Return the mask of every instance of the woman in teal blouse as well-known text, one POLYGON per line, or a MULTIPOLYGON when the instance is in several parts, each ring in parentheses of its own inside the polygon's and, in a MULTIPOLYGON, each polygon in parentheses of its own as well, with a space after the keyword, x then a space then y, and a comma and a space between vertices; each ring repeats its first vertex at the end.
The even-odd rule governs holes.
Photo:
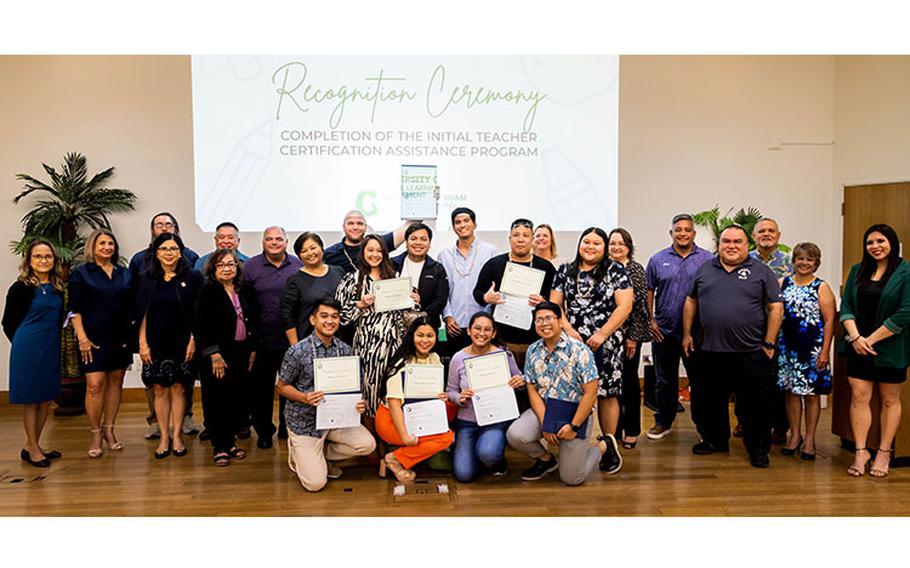
POLYGON ((884 477, 888 475, 892 444, 901 416, 900 391, 910 364, 910 264, 900 257, 900 241, 894 229, 884 224, 877 224, 868 228, 864 235, 864 251, 862 261, 852 267, 844 287, 840 319, 844 326, 846 335, 838 350, 847 354, 847 371, 851 392, 851 420, 856 448, 854 460, 846 473, 858 478, 864 474, 871 457, 866 441, 871 422, 870 402, 873 390, 876 384, 882 402, 881 415, 881 434, 879 447, 869 471, 871 476, 884 477))

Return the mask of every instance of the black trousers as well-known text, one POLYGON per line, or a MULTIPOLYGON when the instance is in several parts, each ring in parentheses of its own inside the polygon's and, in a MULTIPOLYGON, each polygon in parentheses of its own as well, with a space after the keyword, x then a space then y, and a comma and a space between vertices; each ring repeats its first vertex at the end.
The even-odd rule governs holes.
POLYGON ((654 362, 657 413, 655 411, 655 422, 666 428, 672 427, 676 417, 679 398, 679 365, 681 359, 685 368, 690 388, 690 414, 697 431, 701 432, 701 390, 699 380, 701 371, 699 364, 703 354, 698 351, 687 357, 683 355, 680 339, 666 334, 664 342, 652 341, 652 354, 654 362))
POLYGON ((705 440, 721 450, 728 449, 730 435, 729 402, 731 394, 735 395, 739 405, 739 417, 743 430, 744 445, 750 456, 769 454, 770 448, 770 415, 769 410, 770 396, 773 383, 772 362, 762 350, 753 352, 739 353, 701 352, 702 387, 701 432, 705 440))
POLYGON ((242 346, 235 346, 231 348, 222 348, 222 355, 227 366, 224 376, 219 379, 213 376, 210 356, 202 356, 201 367, 202 400, 206 429, 211 433, 211 442, 214 453, 225 452, 235 445, 236 434, 244 422, 243 386, 249 384, 249 374, 248 369, 250 350, 242 346))
POLYGON ((617 438, 622 436, 635 437, 639 436, 641 432, 641 388, 638 369, 640 361, 642 344, 639 342, 635 353, 632 358, 627 358, 625 352, 625 345, 623 351, 622 390, 620 400, 620 420, 615 434, 617 438))
MULTIPOLYGON (((286 349, 271 349, 263 348, 258 351, 252 370, 247 391, 248 409, 252 425, 258 437, 263 438, 269 438, 274 435, 276 428, 272 420, 274 405, 276 377, 282 363, 286 349)), ((283 420, 283 416, 279 416, 279 421, 283 420)))

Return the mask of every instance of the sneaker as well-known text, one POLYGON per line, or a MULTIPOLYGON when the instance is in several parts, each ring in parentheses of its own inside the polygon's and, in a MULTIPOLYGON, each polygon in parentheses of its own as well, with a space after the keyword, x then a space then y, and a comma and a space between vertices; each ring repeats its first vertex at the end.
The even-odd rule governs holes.
POLYGON ((522 481, 535 481, 541 479, 548 474, 558 469, 558 461, 554 458, 548 461, 543 461, 538 458, 531 467, 523 472, 520 477, 522 481))
POLYGON ((709 442, 705 441, 701 441, 693 446, 692 449, 693 454, 698 455, 709 455, 715 453, 729 453, 729 447, 723 448, 717 447, 709 442))
POLYGON ((331 462, 327 462, 327 479, 338 479, 342 476, 343 472, 342 468, 338 467, 338 466, 331 462))
POLYGON ((188 435, 192 435, 200 433, 200 428, 192 422, 191 416, 185 415, 183 420, 182 429, 183 434, 188 435))
POLYGON ((647 431, 646 436, 650 439, 654 440, 658 440, 663 438, 668 435, 672 432, 672 427, 665 427, 659 424, 655 424, 654 426, 647 431))
POLYGON ((623 460, 614 436, 610 433, 597 439, 604 441, 606 446, 605 450, 600 460, 599 469, 609 475, 619 472, 622 466, 623 460))
POLYGON ((490 472, 493 477, 504 477, 508 472, 507 463, 505 459, 504 459, 490 467, 490 472))
POLYGON ((149 429, 144 436, 145 439, 160 439, 160 430, 157 421, 149 425, 149 429))

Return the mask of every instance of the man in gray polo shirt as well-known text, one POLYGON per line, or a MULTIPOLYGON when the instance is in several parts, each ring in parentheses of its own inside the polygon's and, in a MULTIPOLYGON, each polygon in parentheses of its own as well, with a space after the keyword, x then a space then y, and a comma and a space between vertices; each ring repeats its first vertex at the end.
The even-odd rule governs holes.
POLYGON ((773 385, 772 360, 783 313, 779 286, 773 273, 765 266, 748 256, 748 235, 742 227, 736 225, 726 228, 720 235, 717 257, 701 266, 698 270, 684 308, 682 346, 686 354, 694 352, 692 329, 697 314, 705 335, 701 345, 704 383, 700 426, 704 439, 693 447, 693 453, 700 455, 729 451, 730 426, 729 419, 729 398, 733 392, 739 402, 745 446, 753 467, 768 467, 770 446, 769 396, 773 385))

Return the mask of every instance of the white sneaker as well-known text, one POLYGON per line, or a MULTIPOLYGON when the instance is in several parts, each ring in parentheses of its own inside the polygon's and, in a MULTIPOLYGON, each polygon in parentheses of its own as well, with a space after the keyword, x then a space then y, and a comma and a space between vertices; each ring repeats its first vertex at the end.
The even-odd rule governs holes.
POLYGON ((187 415, 183 418, 182 429, 183 434, 188 435, 192 435, 200 433, 200 428, 192 422, 192 418, 187 415))
POLYGON ((646 435, 648 439, 655 440, 659 440, 670 434, 672 432, 672 428, 665 428, 661 425, 655 424, 652 428, 647 431, 646 435))
POLYGON ((160 430, 157 422, 153 422, 153 423, 149 425, 149 429, 144 436, 145 439, 160 439, 160 430))

